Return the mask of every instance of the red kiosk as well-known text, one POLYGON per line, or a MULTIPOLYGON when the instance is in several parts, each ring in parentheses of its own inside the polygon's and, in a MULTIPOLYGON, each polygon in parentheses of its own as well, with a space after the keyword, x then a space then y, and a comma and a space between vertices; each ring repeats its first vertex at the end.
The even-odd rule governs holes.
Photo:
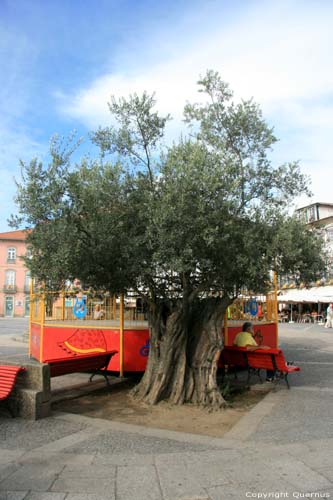
POLYGON ((118 354, 113 357, 108 367, 110 371, 119 372, 121 376, 125 372, 144 372, 149 352, 149 329, 143 313, 139 312, 135 302, 129 300, 125 302, 123 297, 118 298, 106 296, 103 300, 89 297, 88 293, 80 292, 63 292, 59 293, 31 293, 29 355, 42 363, 65 360, 74 357, 117 350, 118 354), (100 303, 105 316, 95 320, 94 312, 95 305, 100 303), (80 295, 79 307, 75 307, 75 303, 78 303, 78 295, 80 295))
MULTIPOLYGON (((118 372, 122 377, 125 372, 141 372, 145 371, 149 350, 149 326, 139 298, 110 297, 110 295, 90 296, 88 292, 69 291, 44 293, 31 293, 29 355, 42 363, 60 361, 76 357, 117 350, 118 354, 112 357, 107 370, 118 372)), ((275 291, 263 296, 244 296, 236 301, 228 310, 225 316, 223 331, 224 345, 232 345, 235 336, 241 330, 243 322, 249 320, 253 321, 258 344, 264 344, 276 348, 278 344, 278 322, 276 288, 275 291)))

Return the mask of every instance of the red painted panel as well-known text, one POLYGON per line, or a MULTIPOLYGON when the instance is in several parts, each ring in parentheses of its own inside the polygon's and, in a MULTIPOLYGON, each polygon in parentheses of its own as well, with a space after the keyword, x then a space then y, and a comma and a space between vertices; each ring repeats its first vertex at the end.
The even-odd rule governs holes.
MULTIPOLYGON (((115 350, 120 351, 119 340, 119 330, 114 329, 107 330, 88 327, 86 328, 51 326, 45 325, 43 339, 43 362, 65 359, 93 353, 115 350)), ((149 332, 147 328, 140 330, 124 330, 124 372, 142 372, 145 370, 149 352, 149 332)), ((263 337, 262 344, 277 348, 277 330, 275 322, 268 324, 260 324, 254 325, 254 332, 260 331, 263 337)), ((33 324, 31 326, 31 352, 33 357, 39 360, 41 326, 33 324)), ((232 345, 236 334, 241 331, 241 325, 228 327, 228 341, 225 345, 232 345)), ((120 356, 119 353, 113 357, 107 369, 118 372, 120 369, 120 356)))
MULTIPOLYGON (((124 333, 124 365, 123 363, 124 372, 144 372, 146 367, 149 353, 149 332, 147 328, 142 330, 125 330, 124 333)), ((110 334, 109 341, 110 350, 115 349, 119 351, 116 355, 113 356, 108 367, 109 371, 120 371, 120 354, 119 335, 119 331, 112 331, 114 332, 107 331, 110 334)))
MULTIPOLYGON (((47 362, 75 357, 102 352, 116 350, 120 351, 119 340, 119 330, 108 330, 92 328, 63 327, 59 326, 49 326, 45 325, 43 337, 43 362, 47 362)), ((124 371, 141 372, 145 370, 149 351, 149 332, 147 328, 142 330, 125 330, 124 335, 124 371)), ((119 372, 120 366, 120 356, 118 352, 112 359, 108 368, 110 370, 119 372)), ((34 348, 32 355, 39 360, 39 345, 40 337, 36 337, 38 349, 34 348)), ((40 329, 39 325, 32 325, 33 328, 40 329)))
POLYGON ((148 329, 144 330, 125 330, 124 335, 124 370, 129 372, 133 371, 144 372, 146 367, 147 362, 149 353, 149 333, 148 329))
POLYGON ((41 326, 36 324, 31 324, 30 348, 32 358, 33 357, 39 361, 40 351, 41 330, 41 326))
MULTIPOLYGON (((254 324, 254 331, 255 333, 259 332, 263 338, 261 342, 259 342, 263 345, 267 345, 273 348, 278 348, 277 333, 277 327, 276 323, 267 323, 263 324, 254 324)), ((238 333, 242 331, 242 325, 234 326, 228 327, 227 341, 225 345, 232 346, 235 337, 238 333)), ((256 339, 258 344, 258 339, 256 339)))

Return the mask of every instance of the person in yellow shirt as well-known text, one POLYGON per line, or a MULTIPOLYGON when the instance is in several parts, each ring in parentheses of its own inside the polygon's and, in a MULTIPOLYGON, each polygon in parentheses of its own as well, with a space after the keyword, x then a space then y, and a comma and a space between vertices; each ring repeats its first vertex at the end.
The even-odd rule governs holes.
POLYGON ((244 347, 251 348, 252 346, 252 349, 248 349, 250 350, 254 350, 259 348, 258 344, 257 343, 254 338, 254 333, 253 326, 251 322, 245 322, 242 328, 242 332, 238 333, 235 338, 233 344, 238 347, 244 347), (254 349, 253 348, 254 346, 256 348, 254 349))
MULTIPOLYGON (((235 338, 233 344, 238 347, 246 347, 247 349, 252 351, 260 349, 270 349, 269 346, 262 345, 258 345, 254 338, 254 333, 253 324, 250 322, 245 322, 242 328, 242 332, 238 333, 235 338)), ((270 382, 273 381, 275 373, 274 371, 267 370, 266 380, 270 382)))

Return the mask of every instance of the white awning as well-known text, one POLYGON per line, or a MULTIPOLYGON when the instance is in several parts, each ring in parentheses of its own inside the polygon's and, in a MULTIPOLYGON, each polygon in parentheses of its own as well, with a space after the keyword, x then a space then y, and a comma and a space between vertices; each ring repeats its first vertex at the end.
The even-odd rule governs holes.
POLYGON ((321 286, 317 287, 313 287, 309 289, 296 289, 282 290, 280 295, 278 297, 278 302, 283 303, 328 303, 333 302, 333 286, 321 286))

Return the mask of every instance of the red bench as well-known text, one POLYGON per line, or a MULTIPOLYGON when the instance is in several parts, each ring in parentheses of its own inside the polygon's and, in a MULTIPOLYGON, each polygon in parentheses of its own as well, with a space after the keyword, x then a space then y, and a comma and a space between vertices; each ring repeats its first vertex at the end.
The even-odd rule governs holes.
POLYGON ((5 401, 7 405, 7 408, 12 416, 14 418, 14 414, 8 403, 8 399, 14 387, 17 377, 20 372, 25 371, 25 367, 18 366, 0 365, 0 401, 5 401))
POLYGON ((248 384, 251 376, 254 373, 258 375, 260 381, 262 381, 260 371, 263 370, 268 370, 275 371, 275 379, 284 379, 287 385, 288 389, 290 389, 288 378, 289 374, 300 370, 300 367, 289 364, 286 361, 282 350, 278 349, 259 349, 252 351, 244 348, 233 346, 228 346, 223 349, 221 355, 221 361, 224 367, 226 365, 239 368, 247 369, 248 373, 248 384))
POLYGON ((113 356, 119 352, 115 350, 108 352, 78 356, 66 359, 52 360, 48 361, 50 368, 50 376, 53 377, 61 376, 66 374, 80 372, 93 372, 89 380, 92 381, 92 378, 97 374, 103 375, 108 386, 111 386, 107 376, 107 368, 113 356))
MULTIPOLYGON (((247 370, 249 375, 249 370, 247 355, 247 350, 245 347, 225 346, 222 351, 219 360, 218 367, 222 369, 223 373, 223 378, 228 371, 228 373, 233 372, 235 380, 237 377, 237 372, 240 370, 247 370)), ((248 383, 249 381, 249 376, 248 377, 248 383)))
POLYGON ((228 371, 230 368, 243 369, 248 369, 247 350, 246 348, 229 346, 231 347, 225 346, 221 353, 219 363, 219 367, 223 368, 228 366, 228 371))

